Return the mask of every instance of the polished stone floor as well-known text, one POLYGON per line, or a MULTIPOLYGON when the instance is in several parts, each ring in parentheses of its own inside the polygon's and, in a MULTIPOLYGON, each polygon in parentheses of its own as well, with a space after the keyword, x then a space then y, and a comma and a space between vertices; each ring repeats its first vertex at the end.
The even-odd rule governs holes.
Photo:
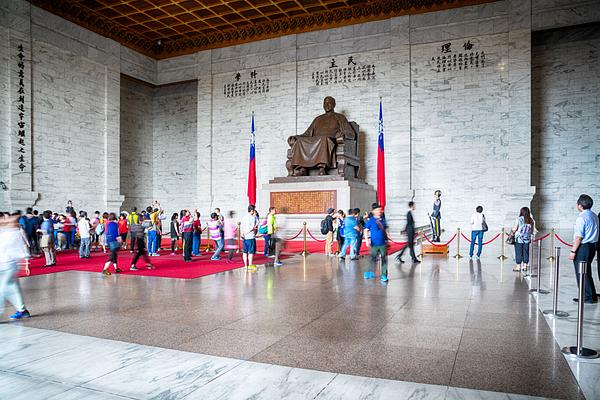
MULTIPOLYGON (((286 371, 325 372, 336 385, 327 382, 317 394, 331 393, 327 398, 353 398, 338 395, 354 385, 359 393, 364 389, 360 379, 374 378, 423 384, 443 390, 443 397, 424 398, 497 398, 486 392, 468 392, 458 388, 566 399, 590 398, 598 378, 593 376, 598 370, 565 360, 549 326, 560 324, 563 333, 555 334, 559 344, 571 341, 572 320, 547 323, 540 309, 547 300, 530 294, 528 280, 511 271, 512 262, 500 263, 492 253, 477 261, 430 255, 418 266, 391 264, 390 284, 363 280, 362 274, 368 259, 343 263, 317 255, 293 258, 282 268, 262 267, 255 273, 237 270, 189 281, 124 275, 107 277, 83 272, 69 272, 31 277, 21 280, 27 303, 35 317, 17 325, 75 334, 52 345, 73 351, 86 336, 122 341, 118 346, 134 346, 130 358, 143 357, 153 364, 143 369, 161 369, 166 361, 157 355, 165 348, 207 356, 250 361, 288 376, 286 371), (585 380, 581 390, 571 369, 585 380)), ((80 372, 69 368, 71 375, 82 374, 81 380, 69 381, 74 388, 86 379, 87 364, 102 368, 94 362, 99 351, 91 349, 80 372)), ((9 352, 2 359, 3 379, 12 379, 29 372, 15 369, 9 352)), ((61 368, 58 361, 31 367, 37 372, 61 368)), ((107 390, 106 392, 137 398, 162 398, 155 393, 148 397, 107 390)), ((42 337, 34 342, 41 352, 45 347, 44 334, 30 333, 42 337)), ((568 288, 570 270, 564 269, 564 291, 573 290, 568 288)), ((561 302, 570 301, 571 293, 561 294, 561 302)), ((316 398, 307 392, 293 398, 316 398)), ((589 318, 599 317, 594 309, 589 318)), ((549 274, 543 284, 552 282, 549 274)))

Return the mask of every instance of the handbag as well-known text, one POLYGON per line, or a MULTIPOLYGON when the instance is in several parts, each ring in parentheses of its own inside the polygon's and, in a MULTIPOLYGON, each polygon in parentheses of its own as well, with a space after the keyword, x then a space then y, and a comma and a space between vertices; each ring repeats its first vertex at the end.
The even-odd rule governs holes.
POLYGON ((482 230, 483 232, 487 232, 489 229, 488 225, 486 221, 485 215, 483 215, 482 226, 482 230))
POLYGON ((515 243, 515 235, 512 231, 507 237, 506 239, 506 243, 510 245, 514 245, 515 243))

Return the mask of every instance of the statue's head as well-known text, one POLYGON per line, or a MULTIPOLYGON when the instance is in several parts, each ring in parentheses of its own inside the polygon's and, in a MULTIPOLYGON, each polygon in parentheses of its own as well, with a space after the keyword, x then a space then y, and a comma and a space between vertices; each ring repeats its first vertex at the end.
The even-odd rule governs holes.
POLYGON ((336 103, 334 98, 330 96, 326 96, 324 100, 323 105, 325 112, 329 112, 334 110, 336 103))

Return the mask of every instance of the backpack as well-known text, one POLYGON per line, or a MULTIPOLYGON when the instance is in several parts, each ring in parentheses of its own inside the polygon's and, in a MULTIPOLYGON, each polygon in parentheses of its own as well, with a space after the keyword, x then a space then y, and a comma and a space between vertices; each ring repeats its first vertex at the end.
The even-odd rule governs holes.
POLYGON ((327 220, 326 218, 322 220, 320 226, 321 233, 324 235, 328 234, 329 231, 328 226, 327 220))
POLYGON ((263 220, 261 223, 261 224, 258 229, 258 233, 263 235, 268 233, 268 224, 267 220, 263 220))
POLYGON ((104 224, 101 224, 101 223, 97 225, 95 229, 95 233, 99 236, 103 234, 105 230, 104 224))

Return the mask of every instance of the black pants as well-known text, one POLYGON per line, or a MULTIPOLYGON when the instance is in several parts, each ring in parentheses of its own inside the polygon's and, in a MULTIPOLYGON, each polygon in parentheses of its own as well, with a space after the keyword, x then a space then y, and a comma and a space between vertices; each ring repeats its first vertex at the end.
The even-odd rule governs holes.
POLYGON ((191 252, 192 250, 193 233, 191 232, 183 232, 183 236, 184 248, 183 257, 185 261, 192 260, 191 252))
POLYGON ((130 231, 129 233, 130 239, 131 248, 130 249, 131 252, 135 252, 136 242, 136 240, 134 240, 133 235, 130 231))
POLYGON ((580 286, 579 262, 583 261, 587 262, 584 284, 585 295, 584 300, 587 302, 596 299, 596 291, 592 275, 592 271, 591 267, 596 251, 596 243, 587 243, 585 244, 581 244, 577 250, 574 261, 574 266, 578 287, 580 286))
POLYGON ((414 234, 410 234, 409 233, 407 241, 408 239, 407 245, 403 248, 399 254, 398 254, 397 258, 399 261, 408 247, 410 251, 411 259, 414 261, 418 260, 415 254, 414 247, 414 234))
POLYGON ((143 257, 147 264, 151 264, 151 262, 148 256, 147 256, 144 239, 143 237, 139 238, 136 238, 134 241, 132 237, 132 247, 134 242, 137 244, 137 252, 136 252, 132 261, 132 265, 136 265, 137 262, 140 257, 143 257))
POLYGON ((356 248, 356 252, 357 258, 360 254, 360 250, 362 245, 363 237, 363 233, 359 234, 357 238, 356 248))

